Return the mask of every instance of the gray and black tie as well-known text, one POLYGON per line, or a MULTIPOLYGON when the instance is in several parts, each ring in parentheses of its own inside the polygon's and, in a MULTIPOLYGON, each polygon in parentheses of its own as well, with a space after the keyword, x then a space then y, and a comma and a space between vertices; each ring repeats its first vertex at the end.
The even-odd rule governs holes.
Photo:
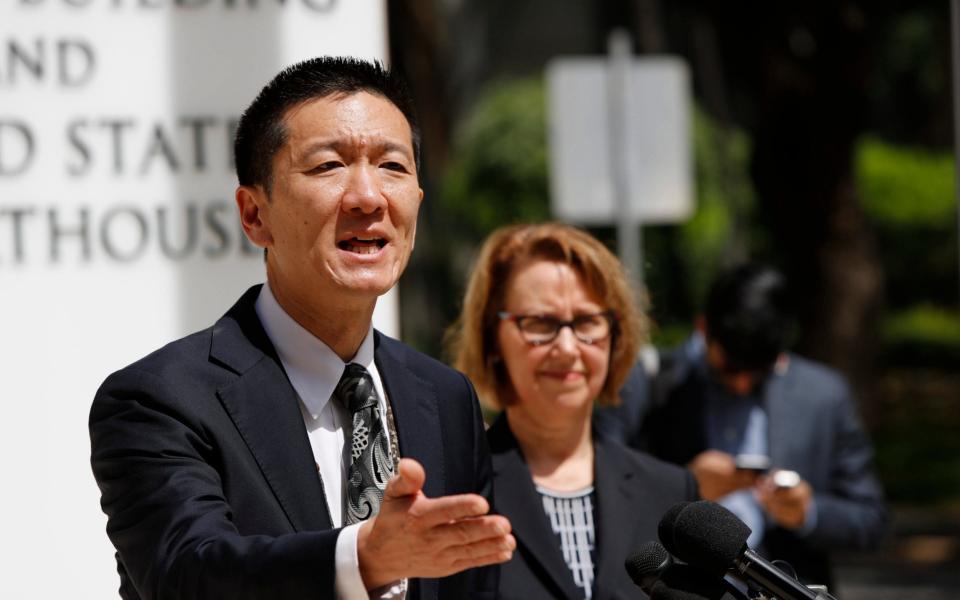
POLYGON ((346 367, 334 393, 352 415, 353 430, 351 441, 351 459, 347 482, 347 500, 345 525, 363 521, 379 512, 386 484, 393 474, 393 463, 390 457, 388 435, 384 429, 376 391, 371 376, 363 366, 350 362, 346 367))

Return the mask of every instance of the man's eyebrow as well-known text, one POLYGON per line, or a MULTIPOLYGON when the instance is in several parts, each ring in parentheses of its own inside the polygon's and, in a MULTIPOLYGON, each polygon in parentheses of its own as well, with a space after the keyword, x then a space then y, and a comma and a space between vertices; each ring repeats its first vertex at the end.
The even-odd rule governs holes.
MULTIPOLYGON (((332 140, 319 140, 307 146, 302 152, 300 156, 304 158, 319 152, 326 151, 342 152, 353 147, 352 143, 341 140, 334 139, 332 140)), ((413 150, 404 144, 385 140, 371 143, 370 146, 381 155, 391 152, 397 152, 404 155, 407 159, 413 160, 413 150)))
POLYGON ((303 157, 308 157, 318 152, 325 151, 337 151, 339 145, 336 140, 320 140, 312 143, 304 149, 300 154, 303 157))
POLYGON ((412 149, 403 144, 386 141, 378 145, 383 155, 389 152, 398 152, 402 154, 407 158, 412 160, 413 156, 412 149))

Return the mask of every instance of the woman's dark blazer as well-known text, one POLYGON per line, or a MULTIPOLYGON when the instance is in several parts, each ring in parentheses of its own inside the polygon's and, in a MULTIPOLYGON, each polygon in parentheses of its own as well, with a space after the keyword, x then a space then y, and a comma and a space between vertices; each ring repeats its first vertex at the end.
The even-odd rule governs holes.
MULTIPOLYGON (((596 569, 592 599, 597 600, 633 600, 642 596, 625 571, 624 560, 639 544, 657 539, 657 526, 663 513, 676 502, 698 500, 698 490, 694 479, 688 471, 594 435, 596 512, 596 569)), ((494 510, 509 517, 518 546, 512 560, 501 565, 499 596, 502 600, 583 599, 562 556, 557 537, 552 530, 530 472, 504 413, 487 432, 494 468, 494 510)))

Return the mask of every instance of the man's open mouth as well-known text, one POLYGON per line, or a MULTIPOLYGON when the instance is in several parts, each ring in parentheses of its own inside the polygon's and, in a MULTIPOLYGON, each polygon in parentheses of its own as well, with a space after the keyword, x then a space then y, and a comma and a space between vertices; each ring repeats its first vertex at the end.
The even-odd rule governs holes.
POLYGON ((386 245, 387 241, 382 238, 363 238, 353 237, 348 239, 338 242, 338 247, 343 250, 359 254, 373 254, 377 252, 386 245))

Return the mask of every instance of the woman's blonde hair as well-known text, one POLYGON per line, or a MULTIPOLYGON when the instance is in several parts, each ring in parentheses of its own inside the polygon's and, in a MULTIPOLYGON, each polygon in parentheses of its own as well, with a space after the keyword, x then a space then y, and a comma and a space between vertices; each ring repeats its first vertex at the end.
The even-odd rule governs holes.
POLYGON ((516 267, 534 260, 550 260, 568 264, 579 274, 584 283, 615 316, 608 375, 596 401, 609 405, 619 403, 618 392, 636 360, 639 347, 646 334, 646 323, 620 261, 597 239, 580 229, 560 223, 544 223, 507 226, 494 231, 484 243, 468 282, 460 316, 448 332, 447 345, 456 368, 462 371, 472 380, 485 404, 494 409, 502 409, 512 398, 512 389, 508 374, 501 362, 497 344, 498 312, 503 310, 507 283, 516 267))

